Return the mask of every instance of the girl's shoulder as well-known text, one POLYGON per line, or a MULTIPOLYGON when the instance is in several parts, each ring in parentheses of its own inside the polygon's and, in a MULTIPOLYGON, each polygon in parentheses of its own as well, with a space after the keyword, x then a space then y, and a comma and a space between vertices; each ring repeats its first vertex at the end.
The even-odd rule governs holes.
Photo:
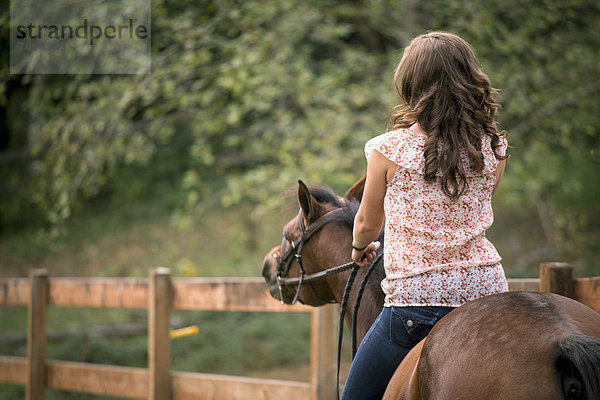
MULTIPOLYGON (((399 166, 418 172, 424 173, 425 160, 423 151, 427 137, 426 135, 417 131, 407 128, 395 130, 386 132, 369 140, 365 145, 365 155, 368 160, 373 151, 377 151, 385 157, 399 166)), ((491 139, 488 135, 483 135, 481 141, 481 150, 484 157, 484 174, 494 173, 497 167, 499 160, 496 158, 495 153, 501 156, 505 155, 507 150, 508 144, 505 136, 500 136, 496 149, 492 148, 491 139)), ((466 152, 461 151, 461 158, 467 175, 480 175, 481 173, 471 169, 466 152)))
POLYGON ((377 151, 391 161, 402 167, 419 171, 424 167, 423 150, 426 138, 426 135, 414 131, 408 128, 404 128, 387 132, 371 139, 365 144, 365 153, 367 160, 373 151, 377 151))
MULTIPOLYGON (((490 136, 486 135, 483 135, 481 141, 481 150, 484 157, 484 173, 489 174, 494 173, 500 161, 496 157, 496 153, 500 156, 505 156, 507 150, 508 144, 507 140, 505 136, 499 136, 497 147, 494 149, 491 144, 492 140, 490 136)), ((476 172, 470 171, 470 167, 467 167, 467 172, 475 173, 476 172)))

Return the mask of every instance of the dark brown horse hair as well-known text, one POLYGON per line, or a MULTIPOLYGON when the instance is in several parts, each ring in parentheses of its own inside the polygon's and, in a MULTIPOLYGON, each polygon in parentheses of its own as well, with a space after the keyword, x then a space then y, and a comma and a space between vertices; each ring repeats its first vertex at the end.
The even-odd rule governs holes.
POLYGON ((559 343, 559 356, 556 364, 561 376, 561 386, 566 400, 577 400, 581 399, 590 400, 600 398, 600 391, 598 379, 594 371, 600 371, 600 339, 592 337, 580 335, 576 335, 567 338, 559 343))

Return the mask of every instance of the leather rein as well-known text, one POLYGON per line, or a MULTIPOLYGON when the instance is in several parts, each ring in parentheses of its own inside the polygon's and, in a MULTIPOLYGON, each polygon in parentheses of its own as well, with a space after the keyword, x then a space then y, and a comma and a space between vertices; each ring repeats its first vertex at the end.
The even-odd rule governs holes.
POLYGON ((307 227, 304 226, 302 209, 298 215, 298 225, 301 233, 299 238, 295 241, 290 241, 284 233, 281 248, 281 256, 274 255, 277 266, 277 282, 280 300, 283 305, 283 296, 282 294, 284 286, 297 286, 296 292, 291 304, 295 304, 299 300, 299 295, 303 284, 307 284, 314 296, 324 304, 337 302, 335 300, 331 301, 324 300, 321 296, 318 295, 312 286, 312 282, 337 274, 358 266, 353 262, 349 262, 344 264, 311 274, 307 274, 304 267, 301 254, 303 248, 309 238, 338 216, 341 209, 337 208, 328 212, 307 227), (300 277, 288 277, 289 271, 294 258, 297 262, 300 269, 300 277))

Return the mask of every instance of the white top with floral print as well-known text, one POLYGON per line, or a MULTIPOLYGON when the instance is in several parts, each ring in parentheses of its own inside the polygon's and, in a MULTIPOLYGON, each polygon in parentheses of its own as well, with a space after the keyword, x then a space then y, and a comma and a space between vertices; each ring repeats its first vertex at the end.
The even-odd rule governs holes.
MULTIPOLYGON (((385 306, 457 306, 485 295, 507 291, 507 282, 500 263, 501 258, 493 245, 485 236, 485 231, 492 225, 493 217, 491 202, 492 193, 496 180, 495 173, 498 163, 491 146, 491 139, 486 135, 482 136, 482 152, 484 156, 484 168, 482 172, 475 171, 470 167, 466 153, 460 154, 467 179, 467 188, 456 201, 442 193, 439 182, 427 183, 424 178, 424 162, 423 150, 427 136, 409 129, 401 129, 383 134, 368 141, 364 147, 367 160, 374 149, 399 166, 392 182, 388 184, 384 202, 385 218, 385 241, 384 261, 386 277, 382 282, 382 289, 386 295, 385 306)), ((504 155, 508 144, 502 136, 498 153, 504 155)))

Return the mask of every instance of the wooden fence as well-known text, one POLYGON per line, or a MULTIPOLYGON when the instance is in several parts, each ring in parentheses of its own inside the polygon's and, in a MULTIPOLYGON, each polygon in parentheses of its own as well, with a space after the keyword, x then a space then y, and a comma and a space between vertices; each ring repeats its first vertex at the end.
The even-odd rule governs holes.
POLYGON ((223 399, 292 399, 301 398, 317 400, 334 399, 335 361, 337 314, 337 305, 315 308, 299 305, 282 305, 270 296, 262 279, 234 279, 171 278, 168 268, 150 270, 149 279, 121 278, 49 278, 46 270, 33 270, 28 278, 0 278, 0 306, 28 306, 28 336, 27 357, 0 356, 0 382, 26 385, 26 399, 36 400, 44 398, 45 388, 115 396, 137 399, 198 399, 202 400, 223 399), (171 371, 170 309, 188 310, 311 312, 311 382, 302 382, 171 371), (51 360, 45 359, 46 333, 46 309, 48 305, 55 306, 148 309, 148 369, 51 360))
MULTIPOLYGON (((49 278, 46 270, 33 270, 28 278, 0 278, 0 306, 28 306, 28 336, 27 357, 0 356, 0 382, 26 385, 26 400, 43 399, 46 388, 140 399, 164 400, 169 399, 231 400, 248 399, 294 399, 331 400, 335 398, 335 393, 337 306, 333 305, 317 308, 282 305, 270 297, 262 279, 235 279, 171 278, 168 268, 150 270, 149 279, 119 278, 49 278), (188 310, 311 312, 311 382, 302 382, 171 371, 170 315, 171 309, 188 310), (75 307, 136 308, 148 310, 148 369, 51 360, 45 359, 46 333, 46 310, 48 305, 75 307)), ((600 313, 600 277, 573 279, 573 268, 563 263, 548 263, 540 266, 540 279, 510 279, 509 284, 510 290, 547 291, 561 294, 574 298, 600 313)))

